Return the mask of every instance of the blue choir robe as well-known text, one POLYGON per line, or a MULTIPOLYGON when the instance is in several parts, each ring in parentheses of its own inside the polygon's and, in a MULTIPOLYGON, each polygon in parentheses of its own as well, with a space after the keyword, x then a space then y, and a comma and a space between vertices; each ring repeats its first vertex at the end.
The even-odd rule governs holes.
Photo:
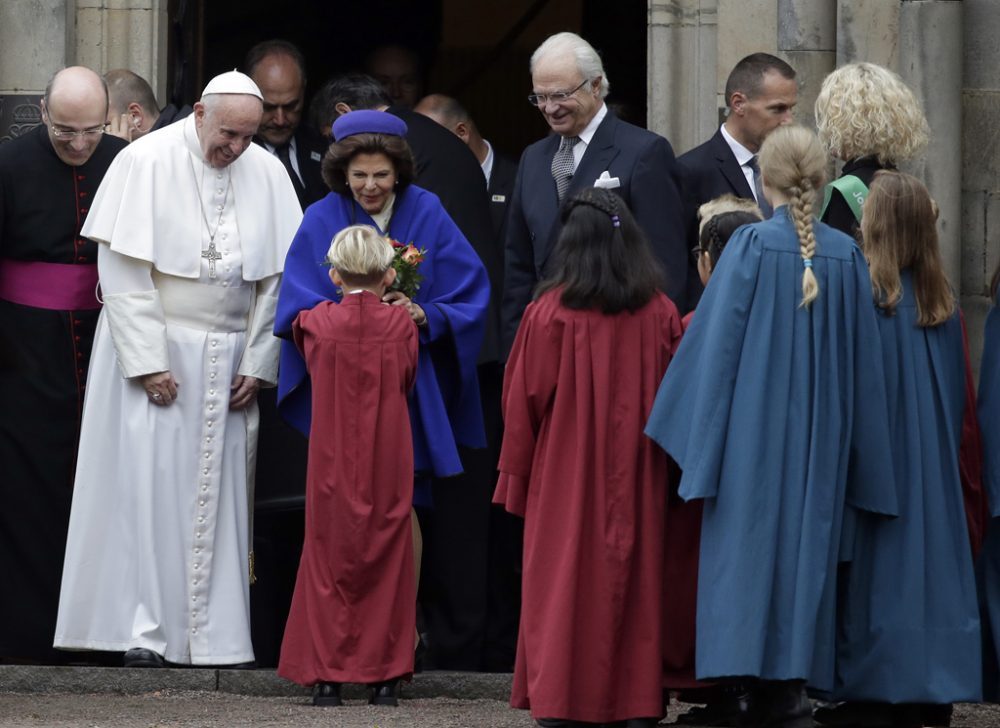
POLYGON ((1000 677, 997 673, 997 666, 1000 661, 1000 519, 1000 409, 1000 308, 994 303, 987 316, 984 333, 977 410, 982 436, 984 461, 983 466, 984 485, 989 503, 990 522, 980 559, 979 572, 984 623, 983 630, 988 637, 984 646, 990 654, 985 663, 991 667, 985 680, 984 691, 986 699, 1000 702, 1000 677))
MULTIPOLYGON (((415 471, 442 478, 462 473, 458 446, 485 447, 485 438, 475 365, 484 332, 490 290, 487 274, 476 253, 433 194, 412 184, 397 194, 388 231, 379 231, 402 243, 409 243, 428 251, 418 270, 424 279, 413 300, 426 312, 427 325, 420 327, 417 374, 409 408, 414 449, 415 471)), ((335 233, 352 224, 377 225, 351 197, 332 192, 308 208, 286 258, 275 323, 275 334, 282 337, 278 389, 279 413, 297 429, 308 437, 311 418, 311 385, 303 358, 289 338, 293 321, 300 311, 311 309, 321 301, 340 299, 323 262, 335 233)))
POLYGON ((897 520, 858 516, 852 550, 853 558, 844 575, 840 603, 842 611, 838 647, 836 699, 898 703, 944 703, 981 700, 981 640, 975 578, 959 469, 959 452, 966 399, 963 334, 959 313, 938 327, 918 327, 916 303, 911 272, 905 269, 901 276, 903 294, 893 316, 880 313, 877 317, 882 346, 899 511, 897 520))
POLYGON ((863 255, 850 238, 816 221, 817 249, 812 266, 820 287, 819 297, 807 308, 800 307, 803 266, 798 240, 786 207, 780 207, 770 220, 740 228, 729 241, 658 393, 646 430, 684 469, 678 493, 686 500, 704 499, 698 582, 696 672, 699 680, 743 675, 772 680, 806 679, 824 691, 833 687, 836 579, 845 507, 894 516, 897 508, 887 422, 885 385, 869 276, 863 255))

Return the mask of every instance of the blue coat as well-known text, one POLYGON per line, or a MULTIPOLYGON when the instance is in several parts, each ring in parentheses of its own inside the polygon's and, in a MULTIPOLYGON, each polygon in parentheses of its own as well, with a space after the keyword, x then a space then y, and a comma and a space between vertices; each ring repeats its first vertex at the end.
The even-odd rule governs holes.
POLYGON ((800 308, 803 265, 793 225, 784 206, 770 220, 740 228, 730 239, 659 391, 646 430, 684 469, 679 492, 684 499, 705 498, 698 582, 696 667, 697 677, 752 676, 775 680, 806 679, 822 689, 833 688, 836 574, 845 507, 895 515, 897 506, 889 444, 884 378, 867 266, 859 249, 847 236, 816 222, 817 251, 812 264, 821 292, 809 308, 800 308))
POLYGON ((892 520, 859 515, 852 560, 845 573, 841 603, 843 611, 838 651, 836 699, 856 701, 938 703, 981 700, 980 632, 976 588, 959 468, 959 451, 966 398, 963 336, 959 314, 933 328, 919 327, 911 272, 902 272, 903 295, 892 316, 878 315, 885 373, 900 517, 892 520))
MULTIPOLYGON (((410 417, 414 443, 415 470, 442 478, 463 472, 457 446, 484 447, 485 441, 475 365, 483 335, 490 290, 486 270, 463 235, 445 211, 436 196, 412 184, 397 195, 388 234, 397 241, 428 250, 419 270, 424 279, 413 300, 425 310, 428 321, 420 330, 416 385, 411 395, 410 417)), ((278 384, 279 413, 298 430, 308 436, 311 417, 311 387, 305 363, 289 337, 294 317, 324 300, 339 300, 339 295, 328 275, 329 270, 323 263, 335 233, 352 224, 376 225, 353 199, 333 192, 308 208, 287 256, 276 313, 275 334, 283 337, 278 384)))

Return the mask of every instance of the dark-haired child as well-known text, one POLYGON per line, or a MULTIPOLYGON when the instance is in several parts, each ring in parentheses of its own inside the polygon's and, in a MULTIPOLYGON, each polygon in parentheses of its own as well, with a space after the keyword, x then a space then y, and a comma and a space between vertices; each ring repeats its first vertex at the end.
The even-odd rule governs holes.
POLYGON ((340 705, 340 685, 345 682, 370 684, 372 704, 396 705, 399 680, 413 672, 416 590, 410 516, 413 490, 413 453, 407 395, 414 382, 417 359, 417 328, 405 306, 384 305, 382 298, 395 276, 392 245, 371 226, 355 225, 338 232, 329 249, 330 277, 343 293, 340 302, 326 301, 298 314, 292 328, 295 343, 305 359, 312 383, 312 415, 307 472, 305 540, 277 673, 297 683, 314 686, 314 705, 340 705))
POLYGON ((659 383, 681 335, 680 318, 674 305, 660 290, 660 269, 646 239, 622 200, 607 190, 586 189, 566 203, 551 276, 541 284, 520 325, 505 374, 503 401, 505 428, 495 501, 525 519, 522 612, 511 705, 529 710, 541 726, 560 726, 572 721, 601 724, 629 721, 636 728, 655 725, 663 713, 662 652, 663 533, 667 483, 667 456, 641 433, 659 383))

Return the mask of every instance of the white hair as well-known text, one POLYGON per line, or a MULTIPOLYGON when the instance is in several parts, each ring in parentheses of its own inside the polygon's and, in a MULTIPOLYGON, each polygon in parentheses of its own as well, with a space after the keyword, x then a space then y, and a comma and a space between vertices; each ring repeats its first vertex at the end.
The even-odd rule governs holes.
POLYGON ((533 53, 530 60, 530 72, 534 73, 536 65, 544 58, 564 55, 570 52, 575 58, 577 67, 584 79, 589 81, 601 77, 600 92, 601 99, 606 97, 610 88, 610 82, 604 70, 600 56, 594 48, 585 40, 577 34, 569 32, 561 32, 547 38, 533 53))
POLYGON ((392 246, 386 238, 379 234, 375 228, 367 225, 352 225, 340 231, 333 239, 328 252, 327 259, 331 266, 342 275, 365 277, 384 274, 392 265, 395 253, 392 246))

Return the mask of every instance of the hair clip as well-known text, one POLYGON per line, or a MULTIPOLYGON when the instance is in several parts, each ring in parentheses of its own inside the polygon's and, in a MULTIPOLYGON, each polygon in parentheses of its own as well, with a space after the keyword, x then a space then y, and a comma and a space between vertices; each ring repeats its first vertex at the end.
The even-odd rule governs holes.
POLYGON ((803 264, 804 268, 809 268, 810 270, 813 266, 813 261, 810 259, 803 259, 803 264))
POLYGON ((614 214, 610 216, 611 218, 612 223, 615 228, 619 228, 620 226, 620 219, 618 215, 614 214))

